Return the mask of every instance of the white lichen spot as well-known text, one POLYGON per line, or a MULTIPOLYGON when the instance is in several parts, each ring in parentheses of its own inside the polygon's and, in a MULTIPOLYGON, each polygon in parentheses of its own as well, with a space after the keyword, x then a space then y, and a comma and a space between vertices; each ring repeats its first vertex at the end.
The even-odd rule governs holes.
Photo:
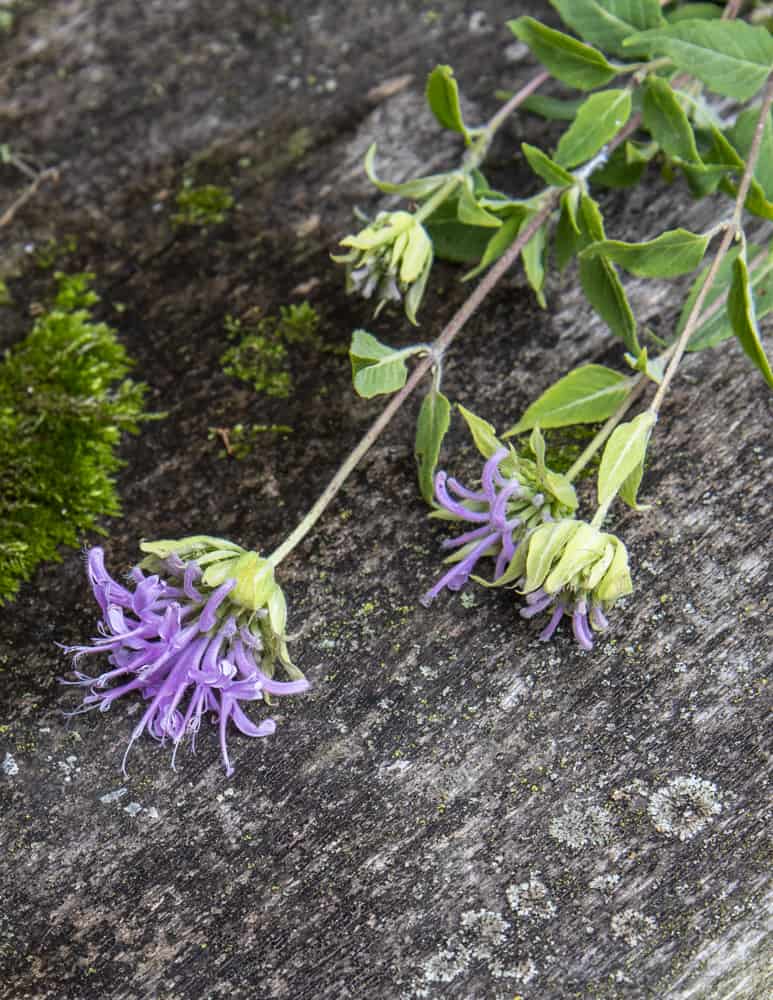
POLYGON ((633 908, 629 908, 613 915, 611 921, 611 931, 614 938, 623 940, 631 947, 637 946, 654 933, 657 925, 654 919, 633 908))
POLYGON ((511 908, 516 915, 523 919, 531 919, 537 921, 546 921, 552 919, 556 913, 556 906, 550 897, 548 889, 542 881, 538 878, 539 872, 532 872, 528 881, 509 885, 506 890, 506 897, 511 908))
POLYGON ((599 892, 606 896, 611 896, 620 881, 620 877, 616 872, 597 876, 589 882, 589 888, 599 892))
POLYGON ((10 752, 6 752, 2 766, 3 773, 10 777, 17 775, 19 772, 19 767, 14 757, 10 752))
POLYGON ((674 778, 666 785, 651 794, 648 804, 648 812, 655 828, 659 833, 685 841, 693 838, 723 809, 716 786, 711 782, 689 775, 674 778))
POLYGON ((137 815, 142 809, 141 804, 137 802, 131 802, 126 806, 124 807, 124 811, 133 817, 137 815))
POLYGON ((126 787, 122 787, 113 791, 100 796, 99 801, 105 804, 110 804, 117 801, 129 792, 126 787))
POLYGON ((483 960, 491 959, 494 950, 505 942, 505 936, 510 924, 502 918, 500 914, 488 910, 470 911, 463 912, 461 919, 462 932, 469 934, 472 939, 468 945, 471 956, 483 960))
POLYGON ((564 806, 563 814, 552 819, 549 825, 550 835, 560 843, 577 850, 587 846, 599 846, 609 843, 613 834, 613 818, 607 810, 600 806, 579 802, 573 802, 564 806))
POLYGON ((420 965, 418 977, 411 982, 409 992, 402 996, 414 999, 436 996, 431 985, 450 983, 472 968, 483 968, 486 974, 493 979, 517 978, 526 983, 538 973, 536 967, 529 957, 525 956, 516 966, 506 967, 503 949, 506 944, 511 925, 500 913, 485 909, 464 911, 461 915, 459 929, 445 940, 443 946, 420 965))

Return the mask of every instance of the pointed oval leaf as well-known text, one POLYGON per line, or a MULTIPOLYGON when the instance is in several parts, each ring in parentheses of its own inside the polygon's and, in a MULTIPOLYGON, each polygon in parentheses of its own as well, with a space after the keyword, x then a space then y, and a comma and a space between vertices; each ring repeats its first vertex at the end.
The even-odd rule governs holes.
POLYGON ((522 433, 538 425, 544 428, 563 427, 583 423, 602 422, 613 414, 626 397, 630 388, 630 378, 602 365, 588 364, 575 369, 548 388, 526 411, 516 425, 503 434, 503 438, 522 433))
POLYGON ((631 56, 635 50, 623 48, 623 40, 635 33, 657 28, 665 24, 658 0, 575 0, 550 0, 565 22, 584 39, 606 51, 618 55, 631 56))
POLYGON ((501 226, 487 242, 485 249, 477 266, 463 276, 464 281, 470 280, 486 269, 503 255, 511 244, 515 241, 522 226, 527 222, 531 215, 519 207, 514 210, 509 214, 501 226))
POLYGON ((449 427, 451 407, 447 398, 437 390, 431 389, 423 400, 418 417, 414 450, 418 468, 418 476, 421 493, 425 501, 430 504, 434 501, 434 476, 443 440, 449 427))
POLYGON ((571 173, 552 160, 538 148, 527 143, 521 143, 521 149, 531 169, 550 186, 563 188, 574 185, 575 179, 571 173))
POLYGON ((359 367, 354 373, 353 384, 356 392, 363 398, 372 398, 377 395, 390 394, 402 388, 407 380, 407 368, 401 357, 393 357, 359 367))
POLYGON ((624 43, 626 48, 645 49, 650 55, 669 57, 679 70, 690 73, 716 93, 742 101, 750 100, 764 84, 773 66, 773 38, 765 27, 751 25, 739 20, 706 21, 697 19, 681 22, 634 35, 624 43))
POLYGON ((493 426, 489 423, 476 415, 460 404, 458 410, 467 424, 476 446, 481 455, 485 458, 490 458, 495 452, 503 447, 502 443, 497 437, 493 426))
POLYGON ((493 228, 499 228, 502 224, 502 220, 488 211, 479 204, 468 186, 464 184, 461 188, 457 207, 459 221, 466 225, 493 228))
POLYGON ((621 130, 630 117, 632 105, 631 92, 626 89, 611 89, 589 96, 579 110, 576 119, 560 139, 554 158, 562 167, 574 167, 589 160, 621 130))
POLYGON ((733 262, 733 274, 727 302, 727 310, 733 330, 746 354, 760 371, 768 385, 773 389, 773 374, 760 337, 755 311, 755 304, 744 254, 740 254, 733 262))
POLYGON ((618 264, 634 275, 641 277, 667 278, 689 273, 699 266, 704 256, 710 239, 708 235, 696 234, 680 228, 663 233, 654 240, 637 243, 609 240, 598 241, 585 248, 580 255, 582 259, 606 258, 618 264))
POLYGON ((642 110, 644 126, 655 140, 668 155, 693 163, 701 163, 692 127, 676 95, 668 82, 660 77, 650 76, 647 78, 642 110))
POLYGON ((561 32, 551 28, 530 17, 526 16, 508 22, 508 27, 520 40, 526 44, 535 56, 555 78, 579 90, 591 90, 605 85, 618 73, 608 62, 601 52, 561 32))
POLYGON ((453 69, 447 65, 437 65, 429 75, 426 87, 426 97, 431 110, 440 124, 446 128, 461 134, 468 140, 468 133, 462 117, 457 83, 454 77, 453 69))
POLYGON ((609 438, 602 457, 598 474, 598 507, 607 507, 628 477, 643 459, 651 431, 657 419, 653 413, 646 411, 629 422, 619 425, 609 438))
POLYGON ((637 325, 621 281, 612 264, 605 258, 585 260, 581 258, 579 262, 579 277, 585 296, 613 333, 621 339, 631 353, 638 355, 640 348, 637 337, 637 325))

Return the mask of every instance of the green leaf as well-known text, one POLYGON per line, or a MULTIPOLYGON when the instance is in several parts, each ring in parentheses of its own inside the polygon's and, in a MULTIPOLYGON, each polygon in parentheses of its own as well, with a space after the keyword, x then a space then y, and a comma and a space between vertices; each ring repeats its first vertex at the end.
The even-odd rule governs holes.
POLYGON ((588 364, 575 369, 548 388, 526 411, 516 425, 503 434, 503 438, 522 433, 538 425, 543 428, 552 428, 603 421, 613 414, 626 397, 630 388, 629 378, 604 366, 593 364, 588 364))
POLYGON ((592 157, 621 130, 630 117, 632 104, 630 91, 625 89, 612 89, 593 94, 584 101, 575 120, 560 139, 554 158, 561 166, 572 167, 587 161, 592 157))
POLYGON ((773 38, 763 26, 752 26, 740 20, 705 21, 693 19, 637 34, 625 42, 626 47, 645 48, 650 55, 669 57, 678 69, 694 76, 716 93, 742 101, 750 100, 764 84, 773 66, 773 38))
POLYGON ((613 240, 604 240, 591 244, 581 252, 581 259, 606 258, 615 262, 631 273, 640 277, 666 278, 674 277, 691 272, 701 263, 709 242, 709 236, 694 234, 681 228, 665 232, 653 240, 640 243, 629 243, 613 240))
POLYGON ((743 252, 733 262, 733 274, 727 302, 728 313, 733 330, 746 354, 760 371, 768 385, 773 389, 773 374, 760 337, 755 310, 754 297, 750 283, 747 265, 743 252))
MULTIPOLYGON (((587 299, 615 335, 621 338, 630 352, 638 356, 640 349, 638 342, 636 322, 620 279, 612 263, 605 258, 587 259, 580 258, 578 262, 580 282, 587 299)), ((578 219, 581 229, 578 246, 582 248, 592 242, 604 239, 603 220, 597 202, 584 194, 581 199, 578 219)))
MULTIPOLYGON (((741 176, 744 170, 745 164, 744 160, 723 133, 717 127, 711 127, 711 144, 708 157, 703 157, 719 164, 724 164, 730 167, 741 176)), ((761 185, 754 176, 751 182, 744 206, 751 213, 766 219, 773 220, 773 202, 767 199, 761 185)), ((721 189, 731 196, 736 197, 739 186, 728 178, 723 178, 720 183, 721 189)))
POLYGON ((467 184, 463 184, 460 191, 457 210, 459 221, 465 225, 492 228, 499 228, 503 221, 479 205, 467 184))
POLYGON ((530 17, 521 17, 507 23, 513 34, 526 44, 536 57, 554 77, 572 87, 582 90, 592 90, 609 82, 618 73, 607 61, 601 52, 561 32, 555 30, 530 17))
POLYGON ((564 120, 569 121, 573 120, 583 100, 582 98, 574 99, 561 99, 539 94, 532 94, 521 103, 521 109, 538 115, 549 120, 564 120))
POLYGON ((591 184, 612 188, 624 188, 632 186, 638 183, 647 164, 649 158, 642 155, 637 145, 631 141, 626 141, 623 145, 615 149, 605 164, 594 170, 589 179, 591 184))
POLYGON ((401 195, 406 198, 412 198, 421 200, 427 197, 446 182, 448 178, 447 174, 433 175, 400 183, 393 183, 381 180, 375 173, 375 167, 376 143, 369 147, 364 160, 364 169, 370 181, 380 190, 385 193, 401 195))
POLYGON ((487 459, 503 446, 497 437, 494 428, 491 424, 474 414, 463 406, 459 404, 458 409, 465 421, 472 435, 475 445, 482 456, 487 459))
POLYGON ((697 149, 692 127, 676 95, 667 81, 659 77, 651 75, 647 78, 642 111, 644 125, 656 141, 669 156, 676 157, 689 162, 700 163, 701 159, 697 149))
POLYGON ((353 382, 356 391, 362 398, 371 398, 377 395, 393 393, 403 387, 407 378, 407 368, 403 359, 407 355, 405 350, 395 350, 381 343, 367 331, 358 329, 354 331, 349 354, 352 366, 353 382))
POLYGON ((686 3, 670 11, 666 12, 665 17, 669 23, 675 23, 686 20, 716 20, 721 19, 723 11, 722 7, 713 3, 699 2, 694 3, 686 3))
POLYGON ((627 352, 624 356, 626 362, 635 370, 644 373, 649 379, 659 385, 663 381, 665 360, 661 357, 650 360, 648 356, 648 351, 645 346, 637 357, 627 352))
POLYGON ((434 496, 434 475, 442 443, 450 423, 450 403, 444 395, 433 388, 426 395, 421 406, 418 419, 415 442, 415 455, 418 466, 418 475, 420 488, 423 498, 428 504, 432 504, 434 496))
POLYGON ((575 179, 571 173, 556 163, 538 148, 526 143, 521 143, 521 149, 532 170, 550 186, 562 188, 574 185, 575 179))
POLYGON ((527 219, 527 214, 525 210, 515 210, 507 217, 502 225, 487 242, 485 249, 477 266, 462 277, 464 281, 469 280, 485 270, 505 253, 508 248, 515 240, 522 226, 527 219))
POLYGON ((624 56, 632 56, 633 50, 623 47, 623 40, 634 33, 657 28, 665 24, 661 13, 659 0, 551 0, 551 4, 556 8, 564 21, 587 41, 608 52, 624 56))
MULTIPOLYGON (((767 200, 773 201, 773 112, 769 112, 764 124, 761 147, 754 172, 754 176, 767 200)), ((737 151, 745 160, 748 156, 759 116, 759 109, 751 108, 741 113, 729 134, 730 140, 737 151)))
POLYGON ((565 519, 554 524, 545 524, 535 530, 529 541, 526 563, 527 578, 525 591, 532 591, 542 586, 546 577, 551 570, 555 559, 564 552, 573 536, 586 525, 578 521, 565 519))
POLYGON ((561 208, 558 222, 555 229, 553 247, 559 271, 563 271, 570 260, 577 251, 577 239, 579 235, 579 228, 576 216, 576 207, 579 201, 580 192, 576 187, 564 192, 561 197, 561 208))
POLYGON ((426 97, 429 105, 438 122, 444 127, 461 134, 469 141, 469 135, 463 120, 460 106, 458 86, 451 67, 446 65, 437 65, 429 75, 426 87, 426 97))
POLYGON ((649 411, 645 411, 629 422, 619 425, 611 435, 603 452, 598 474, 598 507, 607 507, 629 477, 643 460, 651 431, 657 419, 655 415, 649 411))
POLYGON ((641 460, 626 478, 620 488, 619 495, 622 500, 630 507, 635 510, 641 512, 651 509, 651 505, 647 504, 639 504, 637 498, 644 470, 644 456, 641 460))
MULTIPOLYGON (((747 250, 752 259, 750 267, 750 277, 755 300, 758 321, 773 310, 773 247, 767 254, 755 245, 749 243, 747 250)), ((724 306, 698 328, 691 338, 687 350, 693 352, 716 346, 735 335, 724 306)), ((711 307, 718 298, 727 294, 733 274, 733 263, 740 251, 739 246, 730 250, 721 263, 704 304, 704 311, 711 307)), ((709 270, 707 266, 700 273, 693 283, 681 313, 675 335, 677 339, 683 329, 709 270)))
POLYGON ((534 291, 540 308, 546 308, 546 302, 543 291, 545 279, 545 248, 547 228, 547 223, 538 228, 523 249, 521 254, 528 282, 534 291))

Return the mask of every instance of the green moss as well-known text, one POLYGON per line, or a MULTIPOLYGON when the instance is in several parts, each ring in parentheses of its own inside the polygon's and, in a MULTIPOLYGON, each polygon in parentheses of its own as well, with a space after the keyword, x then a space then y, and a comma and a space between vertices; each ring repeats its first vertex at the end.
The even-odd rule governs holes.
POLYGON ((221 361, 225 373, 236 377, 252 385, 255 391, 269 396, 286 398, 291 392, 292 382, 289 366, 288 345, 301 345, 322 351, 324 346, 317 332, 320 317, 307 301, 300 304, 281 307, 278 317, 266 317, 249 324, 227 315, 225 322, 226 333, 232 338, 239 338, 237 343, 223 354, 221 361))
POLYGON ((215 185, 206 185, 195 187, 187 179, 176 197, 177 212, 172 217, 172 223, 176 226, 184 225, 199 226, 215 225, 224 222, 234 203, 234 199, 228 191, 215 185))
POLYGON ((99 298, 89 289, 91 274, 57 275, 58 291, 52 308, 38 318, 26 339, 6 353, 0 365, 0 466, 4 471, 0 486, 0 603, 13 597, 22 581, 29 578, 40 561, 57 558, 57 547, 62 544, 77 546, 79 532, 95 528, 99 516, 118 514, 120 507, 112 475, 121 463, 114 452, 124 431, 136 432, 143 415, 144 386, 125 377, 131 363, 110 326, 94 322, 89 309, 99 298))

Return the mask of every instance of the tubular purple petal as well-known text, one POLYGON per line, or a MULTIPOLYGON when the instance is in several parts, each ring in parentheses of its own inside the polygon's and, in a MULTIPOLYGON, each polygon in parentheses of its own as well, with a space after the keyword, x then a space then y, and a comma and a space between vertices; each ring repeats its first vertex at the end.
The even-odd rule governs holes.
POLYGON ((236 585, 236 579, 229 579, 214 590, 208 599, 200 616, 199 623, 199 631, 206 632, 213 628, 216 622, 216 613, 228 594, 236 585))
POLYGON ((578 602, 572 615, 572 627, 575 638, 582 648, 589 651, 593 648, 593 640, 588 626, 586 605, 584 601, 578 602))
POLYGON ((498 472, 498 467, 500 463, 508 454, 508 449, 504 447, 496 450, 492 456, 488 459, 484 466, 481 478, 481 482, 485 496, 493 503, 495 496, 494 479, 498 472))
POLYGON ((480 527, 464 533, 451 539, 446 539, 441 543, 441 547, 445 549, 456 548, 475 540, 481 538, 490 533, 490 526, 487 524, 480 527))
POLYGON ((435 494, 437 499, 442 506, 450 512, 456 515, 459 519, 475 522, 486 523, 489 519, 488 513, 471 511, 461 503, 452 499, 448 493, 446 487, 446 474, 443 472, 438 472, 435 478, 435 494))
POLYGON ((555 609, 548 625, 539 635, 539 639, 544 642, 549 641, 555 632, 564 613, 564 606, 559 603, 555 609))
POLYGON ((609 623, 600 605, 596 604, 592 604, 590 612, 590 622, 593 628, 598 631, 604 631, 609 627, 609 623))
POLYGON ((461 498, 477 502, 486 502, 488 498, 483 491, 473 491, 463 486, 459 481, 452 477, 447 477, 447 487, 455 493, 461 498))
POLYGON ((544 592, 537 591, 532 594, 527 595, 528 606, 520 609, 521 618, 529 619, 546 610, 554 602, 555 597, 544 592), (529 598, 541 593, 539 599, 529 601, 529 598))

